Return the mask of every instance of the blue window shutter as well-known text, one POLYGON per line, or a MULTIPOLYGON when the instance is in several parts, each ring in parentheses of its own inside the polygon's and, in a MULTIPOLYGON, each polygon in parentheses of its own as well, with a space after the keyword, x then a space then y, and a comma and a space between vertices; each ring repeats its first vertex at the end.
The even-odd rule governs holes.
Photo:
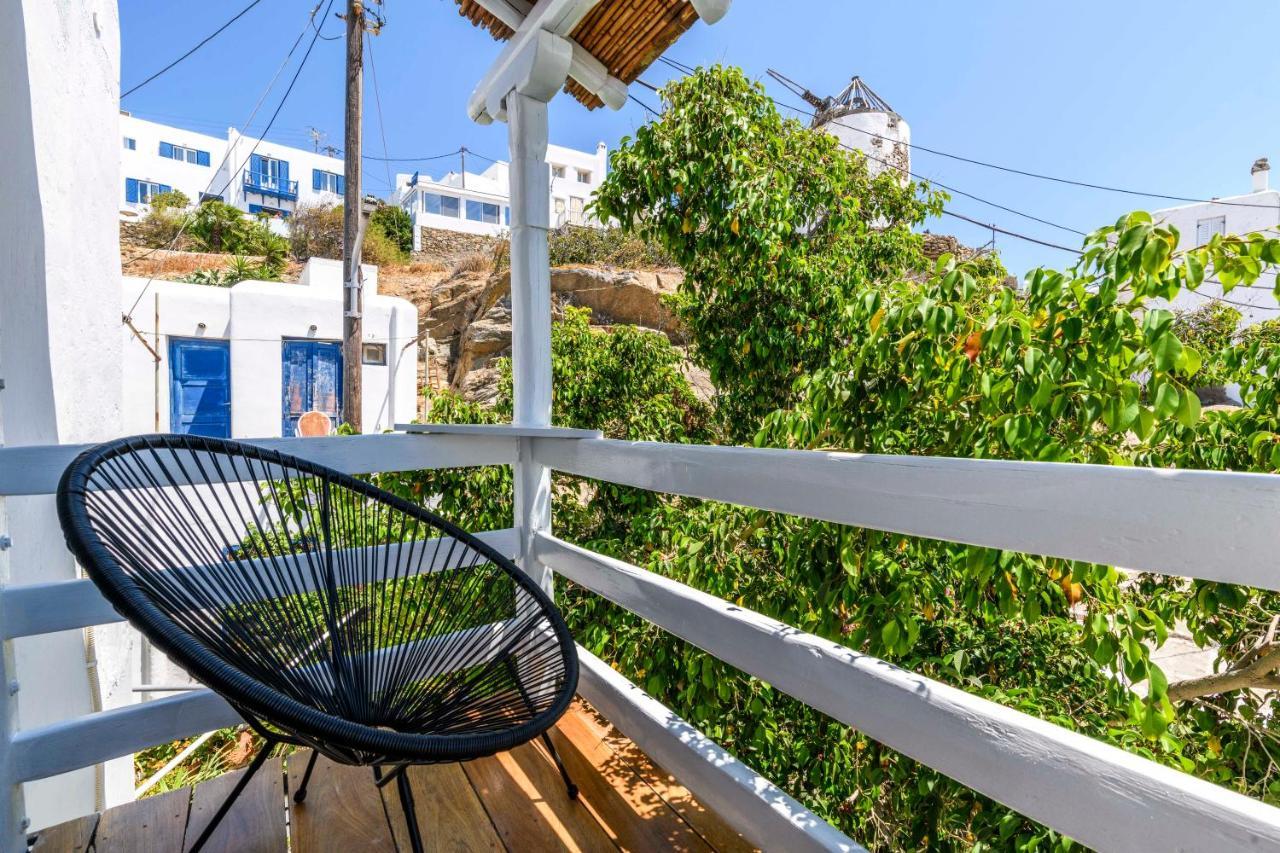
POLYGON ((289 181, 289 165, 287 161, 279 161, 279 177, 282 187, 289 181))
POLYGON ((167 193, 172 191, 172 187, 168 185, 160 184, 158 186, 158 193, 167 193))
POLYGON ((172 144, 162 141, 159 144, 159 156, 169 158, 173 158, 173 148, 172 144))
POLYGON ((345 194, 344 183, 344 177, 340 175, 336 177, 336 192, 339 194, 345 194))
POLYGON ((210 154, 206 151, 197 151, 197 165, 204 166, 210 166, 210 154))
POLYGON ((265 171, 265 167, 263 159, 261 155, 255 153, 250 155, 250 173, 256 175, 262 175, 265 171))
POLYGON ((313 169, 313 180, 312 189, 318 191, 322 189, 322 171, 318 169, 313 169))
POLYGON ((126 201, 132 203, 137 203, 139 196, 138 180, 133 178, 126 178, 126 201))

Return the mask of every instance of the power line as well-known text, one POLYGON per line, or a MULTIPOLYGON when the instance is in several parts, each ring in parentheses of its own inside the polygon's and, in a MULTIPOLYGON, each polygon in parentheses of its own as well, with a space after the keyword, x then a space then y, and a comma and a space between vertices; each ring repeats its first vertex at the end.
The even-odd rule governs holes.
MULTIPOLYGON (((307 63, 320 33, 319 29, 315 29, 314 34, 294 74, 261 135, 255 141, 247 157, 239 167, 229 172, 227 182, 216 195, 222 196, 231 185, 239 171, 248 163, 279 115, 307 63)), ((256 105, 244 127, 249 126, 283 70, 287 65, 308 30, 305 26, 256 105)), ((128 323, 132 314, 154 280, 153 275, 144 286, 124 317, 124 321, 128 323)), ((188 214, 167 247, 171 250, 194 219, 194 214, 188 214)), ((228 145, 228 149, 218 167, 219 172, 232 156, 232 148, 228 145)), ((319 2, 311 11, 308 18, 309 27, 320 7, 319 2)), ((329 0, 324 13, 327 18, 335 0, 329 0)), ((217 171, 206 187, 206 194, 216 180, 217 171)), ((147 256, 151 252, 133 259, 131 263, 147 256)))
POLYGON ((134 86, 120 96, 122 100, 161 76, 188 58, 259 4, 262 0, 253 0, 247 6, 213 32, 199 42, 185 53, 140 83, 134 86))
MULTIPOLYGON (((408 162, 410 163, 431 161, 448 158, 455 157, 462 151, 461 147, 445 153, 419 157, 392 157, 386 156, 380 157, 369 155, 362 155, 362 159, 380 162, 408 162)), ((340 154, 345 153, 340 149, 335 149, 340 154)), ((476 153, 470 151, 468 148, 468 153, 476 153)))
MULTIPOLYGON (((1065 231, 1087 237, 1085 232, 994 202, 976 195, 929 179, 908 170, 901 170, 912 177, 1009 213, 1065 231)), ((977 221, 944 208, 944 213, 981 225, 990 230, 1040 245, 1065 251, 1078 255, 1079 251, 1023 234, 977 221)), ((896 165, 867 153, 837 140, 837 145, 847 150, 854 151, 888 168, 901 169, 896 165)), ((766 95, 777 106, 812 116, 811 112, 786 104, 766 95)), ((656 86, 641 80, 641 84, 654 91, 658 91, 656 86)), ((669 59, 667 63, 676 66, 669 59)))
POLYGON ((372 39, 367 39, 366 48, 369 60, 372 80, 374 85, 375 101, 383 150, 383 161, 386 172, 386 182, 389 190, 395 191, 395 183, 391 176, 391 168, 390 161, 387 157, 388 150, 383 113, 381 105, 379 88, 373 54, 372 39))
MULTIPOLYGON (((1135 196, 1182 202, 1266 209, 1271 210, 1280 210, 1276 205, 1245 202, 1233 202, 1214 199, 1205 199, 1162 193, 1153 193, 1040 173, 977 159, 909 142, 902 142, 909 148, 966 163, 1031 178, 1091 189, 1135 196)), ((696 70, 662 55, 659 60, 687 75, 696 70)), ((836 121, 829 121, 828 123, 881 139, 887 138, 873 132, 836 121)))

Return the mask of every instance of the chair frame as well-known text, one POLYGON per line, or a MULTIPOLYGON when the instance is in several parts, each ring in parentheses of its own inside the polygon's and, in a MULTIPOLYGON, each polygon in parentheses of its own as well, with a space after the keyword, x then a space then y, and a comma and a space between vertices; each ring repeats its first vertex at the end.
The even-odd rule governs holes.
MULTIPOLYGON (((524 571, 484 542, 431 511, 334 469, 269 449, 230 440, 184 435, 147 435, 120 439, 90 448, 75 459, 64 472, 57 493, 57 508, 69 549, 113 607, 166 654, 178 661, 191 675, 227 700, 266 742, 190 850, 199 851, 277 744, 308 746, 314 750, 293 800, 302 804, 319 753, 342 763, 371 765, 379 788, 395 781, 414 853, 423 850, 406 769, 412 765, 464 761, 505 751, 540 737, 552 756, 573 800, 578 792, 546 731, 568 710, 577 687, 579 671, 576 646, 563 619, 548 595, 524 571), (507 729, 467 735, 400 732, 353 722, 314 708, 237 669, 172 620, 120 565, 97 534, 86 504, 92 475, 102 463, 123 454, 160 451, 222 454, 308 474, 376 501, 422 521, 473 550, 507 574, 536 603, 552 629, 564 663, 563 683, 548 707, 525 722, 507 729), (384 775, 383 765, 393 765, 384 775)), ((525 703, 534 708, 517 677, 525 703)), ((157 484, 160 488, 179 485, 172 481, 157 484)))

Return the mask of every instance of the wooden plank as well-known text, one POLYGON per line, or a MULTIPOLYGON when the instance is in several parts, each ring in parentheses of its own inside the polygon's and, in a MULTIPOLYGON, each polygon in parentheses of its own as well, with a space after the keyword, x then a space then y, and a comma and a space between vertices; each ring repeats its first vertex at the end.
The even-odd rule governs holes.
POLYGON ((84 853, 88 848, 98 821, 97 814, 82 817, 47 828, 36 833, 36 839, 31 848, 31 853, 84 853))
MULTIPOLYGON (((456 763, 410 767, 407 771, 413 794, 418 826, 427 849, 433 851, 506 851, 504 846, 460 765, 456 763)), ((403 811, 395 783, 390 783, 382 789, 383 801, 398 850, 407 852, 410 848, 403 811)))
POLYGON ((840 523, 922 537, 1280 590, 1274 556, 1280 549, 1280 526, 1269 523, 1280 511, 1280 475, 1051 463, 1019 462, 595 440, 532 439, 535 458, 560 471, 647 489, 716 500, 840 523))
MULTIPOLYGON (((579 692, 654 761, 671 770, 704 803, 755 844, 764 849, 856 851, 866 853, 858 845, 732 755, 588 651, 579 647, 580 675, 579 692)), ((720 836, 717 848, 730 849, 731 843, 720 836)), ((711 826, 703 838, 718 838, 711 826)), ((693 819, 697 810, 687 812, 693 819)))
MULTIPOLYGON (((288 846, 285 822, 286 814, 282 758, 268 759, 254 776, 210 837, 203 849, 209 853, 284 853, 288 846)), ((193 791, 184 850, 189 851, 246 769, 222 775, 197 785, 193 791)))
POLYGON ((189 788, 182 788, 107 810, 102 814, 97 830, 94 845, 95 853, 172 853, 183 849, 185 831, 191 792, 189 788))
MULTIPOLYGON (((395 851, 395 845, 381 799, 370 768, 338 764, 321 755, 310 780, 305 802, 299 805, 289 798, 293 853, 327 853, 340 851, 395 851)), ((287 757, 289 792, 297 790, 310 755, 310 750, 300 750, 287 757)))
POLYGON ((525 744, 511 751, 467 762, 462 766, 505 845, 510 850, 614 851, 618 849, 584 805, 569 800, 564 783, 550 758, 540 747, 525 744))
MULTIPOLYGON (((451 435, 413 436, 402 434, 370 434, 357 436, 243 439, 247 443, 313 461, 349 474, 511 464, 515 457, 514 439, 502 436, 471 436, 451 435)), ((33 445, 0 448, 0 495, 50 494, 55 492, 62 473, 69 463, 90 445, 33 445)))
MULTIPOLYGON (((9 586, 0 590, 0 637, 7 639, 123 621, 89 579, 9 586)), ((448 548, 451 539, 434 538, 414 542, 375 546, 370 549, 346 549, 335 552, 338 556, 371 549, 375 559, 396 560, 404 550, 412 549, 421 563, 414 568, 414 574, 440 571, 454 567, 475 555, 469 548, 448 548)), ((310 571, 309 565, 315 558, 315 554, 302 554, 268 560, 246 560, 241 563, 247 570, 259 562, 274 572, 294 572, 295 581, 291 587, 296 593, 313 590, 322 573, 310 571)), ((478 532, 476 536, 504 556, 514 558, 518 552, 518 535, 513 528, 478 532)), ((230 590, 220 590, 219 602, 224 604, 245 603, 263 591, 255 587, 238 594, 230 590)), ((208 571, 208 567, 185 567, 169 570, 177 574, 189 573, 196 577, 208 571)))
POLYGON ((619 848, 625 850, 641 850, 709 851, 713 849, 625 762, 620 760, 613 749, 600 738, 593 735, 579 718, 580 713, 571 709, 549 733, 571 776, 580 789, 580 800, 619 848))
MULTIPOLYGON (((873 658, 642 569, 539 534, 536 538, 538 558, 559 573, 816 709, 1026 815, 1096 849, 1229 850, 1280 849, 1280 809, 873 658)), ((614 712, 584 690, 584 695, 617 722, 614 712)))
POLYGON ((205 688, 178 695, 90 714, 18 732, 13 737, 9 752, 10 772, 15 781, 29 781, 58 774, 129 754, 150 746, 241 723, 243 719, 220 697, 205 688))
POLYGON ((712 849, 721 852, 742 853, 759 849, 751 844, 719 815, 699 802, 690 790, 673 775, 659 767, 631 740, 623 735, 592 707, 578 698, 573 709, 557 724, 560 730, 583 749, 592 744, 607 750, 609 757, 606 764, 598 769, 601 774, 616 779, 619 786, 634 787, 635 782, 627 784, 621 776, 624 772, 652 791, 670 811, 677 815, 712 849))

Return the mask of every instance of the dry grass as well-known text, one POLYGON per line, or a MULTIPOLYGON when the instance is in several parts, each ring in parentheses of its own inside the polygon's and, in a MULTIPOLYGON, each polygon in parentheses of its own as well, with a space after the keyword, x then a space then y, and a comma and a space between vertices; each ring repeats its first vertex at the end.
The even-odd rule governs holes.
POLYGON ((446 271, 446 266, 440 263, 433 261, 413 261, 404 268, 406 272, 413 274, 437 273, 446 271))
POLYGON ((457 275, 463 273, 490 273, 494 267, 494 261, 491 254, 480 252, 476 252, 465 256, 456 262, 452 267, 451 275, 457 275))
MULTIPOLYGON (((230 254, 190 252, 167 250, 156 250, 122 246, 122 271, 125 275, 164 280, 180 280, 198 270, 205 269, 224 270, 231 266, 234 256, 230 254)), ((301 265, 295 262, 289 262, 281 276, 281 281, 297 281, 300 275, 301 265)), ((261 263, 262 257, 250 257, 249 261, 261 263)))

